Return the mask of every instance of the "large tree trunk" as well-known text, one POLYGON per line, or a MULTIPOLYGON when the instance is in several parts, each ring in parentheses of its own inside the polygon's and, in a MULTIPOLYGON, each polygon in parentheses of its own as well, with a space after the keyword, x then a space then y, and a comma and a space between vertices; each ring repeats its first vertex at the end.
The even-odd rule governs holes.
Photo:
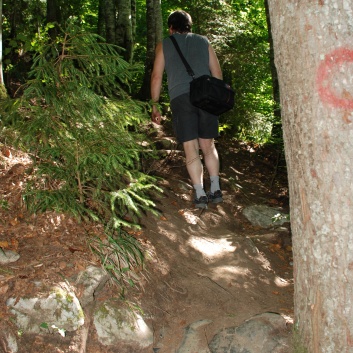
POLYGON ((2 7, 3 5, 2 0, 0 0, 0 85, 4 85, 3 72, 3 55, 2 50, 3 46, 2 39, 2 7))
POLYGON ((99 35, 102 37, 106 38, 105 27, 105 0, 99 0, 98 11, 97 30, 98 35, 99 35))
POLYGON ((105 20, 105 37, 107 42, 111 44, 115 44, 115 39, 116 19, 116 11, 115 0, 105 0, 105 6, 104 10, 105 20))
POLYGON ((131 16, 131 0, 117 0, 118 11, 118 15, 116 27, 115 38, 115 44, 125 49, 123 53, 124 59, 129 62, 133 61, 132 60, 133 48, 133 34, 131 16))
POLYGON ((138 97, 143 100, 150 100, 150 82, 153 66, 155 55, 155 50, 156 44, 162 40, 163 36, 163 25, 162 18, 161 5, 160 0, 147 0, 146 3, 147 12, 146 10, 147 28, 147 44, 145 66, 145 72, 143 82, 139 92, 138 97))
POLYGON ((270 46, 270 65, 272 81, 273 94, 274 104, 275 102, 274 111, 275 123, 272 130, 272 137, 281 141, 283 137, 282 130, 281 118, 280 99, 279 86, 277 70, 275 65, 274 58, 273 40, 272 35, 270 17, 268 5, 268 0, 264 0, 264 1, 268 31, 268 39, 270 46))
POLYGON ((61 22, 61 12, 58 0, 47 0, 47 12, 46 19, 47 23, 55 23, 55 27, 49 29, 49 33, 51 37, 52 38, 56 38, 59 32, 58 26, 61 22))
POLYGON ((136 37, 136 15, 137 11, 136 4, 136 0, 131 0, 131 17, 132 33, 133 43, 135 43, 136 37))
POLYGON ((290 190, 291 219, 293 238, 295 288, 295 327, 300 338, 309 353, 353 353, 353 137, 353 48, 352 44, 353 30, 353 1, 335 0, 299 1, 269 0, 270 14, 274 44, 275 60, 279 76, 283 129, 290 190))

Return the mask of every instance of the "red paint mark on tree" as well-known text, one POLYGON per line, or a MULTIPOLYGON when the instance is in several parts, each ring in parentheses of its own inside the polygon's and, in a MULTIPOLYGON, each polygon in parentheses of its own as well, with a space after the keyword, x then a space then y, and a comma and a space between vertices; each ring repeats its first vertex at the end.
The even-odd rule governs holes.
POLYGON ((353 63, 353 51, 345 48, 339 48, 330 53, 326 55, 324 60, 320 65, 317 72, 317 79, 318 91, 320 96, 323 101, 333 106, 338 108, 342 108, 346 110, 353 110, 353 97, 345 92, 344 97, 340 97, 335 93, 330 85, 330 76, 336 67, 341 67, 345 63, 353 63))

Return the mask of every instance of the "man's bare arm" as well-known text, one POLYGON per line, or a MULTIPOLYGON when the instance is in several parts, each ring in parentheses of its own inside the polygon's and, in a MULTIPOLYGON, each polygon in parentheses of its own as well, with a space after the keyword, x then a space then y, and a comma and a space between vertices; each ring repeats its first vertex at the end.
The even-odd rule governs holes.
POLYGON ((162 86, 162 82, 165 65, 162 43, 159 43, 156 47, 156 53, 155 58, 154 65, 151 77, 151 88, 152 110, 152 121, 158 124, 162 123, 161 122, 161 115, 158 109, 157 104, 152 103, 158 103, 162 86))
POLYGON ((218 59, 214 50, 212 46, 210 44, 209 46, 209 65, 210 71, 212 76, 216 78, 221 79, 223 78, 222 72, 218 59))

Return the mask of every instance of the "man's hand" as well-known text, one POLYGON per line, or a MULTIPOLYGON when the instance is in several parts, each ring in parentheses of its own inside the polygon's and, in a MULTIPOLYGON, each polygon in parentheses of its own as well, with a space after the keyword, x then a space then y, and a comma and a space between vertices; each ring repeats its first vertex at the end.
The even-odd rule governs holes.
POLYGON ((158 106, 153 105, 152 110, 151 120, 155 123, 159 125, 161 124, 161 119, 162 121, 161 115, 157 107, 158 106))

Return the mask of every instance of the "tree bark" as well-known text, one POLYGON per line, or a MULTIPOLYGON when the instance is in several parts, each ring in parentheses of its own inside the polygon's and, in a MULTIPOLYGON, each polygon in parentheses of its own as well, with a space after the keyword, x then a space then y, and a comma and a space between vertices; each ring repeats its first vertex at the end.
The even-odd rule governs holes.
POLYGON ((124 59, 129 62, 133 61, 132 60, 133 50, 133 34, 131 18, 131 0, 118 0, 117 3, 118 11, 118 15, 116 27, 115 38, 115 44, 125 49, 123 53, 124 59))
POLYGON ((145 66, 145 72, 143 82, 139 92, 138 97, 143 100, 150 100, 150 83, 154 60, 155 56, 155 52, 156 44, 162 40, 163 36, 163 24, 161 6, 160 0, 147 0, 146 2, 147 36, 147 44, 145 66))
POLYGON ((270 46, 270 65, 272 81, 273 95, 273 99, 275 104, 274 109, 274 113, 275 123, 272 130, 272 137, 278 139, 282 140, 283 136, 282 131, 281 116, 280 101, 280 97, 278 77, 277 71, 274 60, 274 53, 272 33, 271 25, 270 16, 268 5, 268 0, 264 0, 265 9, 268 32, 268 39, 270 46))
POLYGON ((98 11, 97 30, 98 35, 99 35, 102 37, 106 38, 105 29, 105 0, 99 0, 98 11))
POLYGON ((136 10, 137 12, 136 4, 136 0, 131 0, 131 19, 132 33, 133 43, 135 43, 136 37, 136 10))
POLYGON ((105 0, 105 37, 107 42, 111 44, 116 44, 115 39, 116 19, 116 11, 115 0, 105 0))
POLYGON ((269 5, 276 65, 279 77, 283 130, 290 191, 290 212, 293 240, 295 292, 295 327, 304 346, 311 353, 353 353, 353 201, 353 58, 352 35, 353 5, 351 1, 334 0, 300 1, 269 0, 269 5))
POLYGON ((58 26, 61 22, 61 12, 60 7, 57 0, 47 0, 47 12, 46 19, 47 23, 55 23, 55 27, 49 29, 49 34, 52 38, 56 38, 59 32, 58 26))
POLYGON ((3 46, 2 39, 2 10, 3 4, 2 0, 0 0, 0 85, 4 85, 3 70, 3 54, 2 50, 3 46))

